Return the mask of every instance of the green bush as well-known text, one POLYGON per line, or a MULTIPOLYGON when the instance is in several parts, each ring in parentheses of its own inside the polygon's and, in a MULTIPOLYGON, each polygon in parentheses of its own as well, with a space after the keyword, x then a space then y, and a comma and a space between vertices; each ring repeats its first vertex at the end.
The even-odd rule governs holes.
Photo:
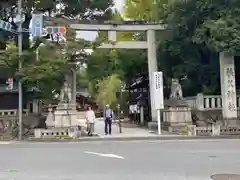
POLYGON ((188 135, 188 128, 186 127, 187 128, 183 128, 181 131, 181 135, 188 135))

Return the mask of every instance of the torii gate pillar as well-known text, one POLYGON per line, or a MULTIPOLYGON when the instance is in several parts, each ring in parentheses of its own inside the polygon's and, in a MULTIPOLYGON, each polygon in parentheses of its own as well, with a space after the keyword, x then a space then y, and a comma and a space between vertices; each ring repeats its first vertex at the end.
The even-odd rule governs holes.
POLYGON ((153 80, 153 75, 155 71, 158 71, 157 61, 156 44, 155 31, 160 30, 164 30, 165 28, 164 24, 159 23, 155 23, 139 21, 133 21, 113 22, 102 23, 90 21, 90 22, 83 21, 79 20, 81 21, 76 21, 71 23, 70 28, 77 30, 84 31, 108 31, 108 39, 115 42, 114 44, 103 44, 98 48, 117 49, 147 49, 148 51, 148 63, 149 79, 149 83, 151 111, 151 119, 154 121, 158 120, 157 119, 157 111, 155 108, 154 100, 155 100, 153 80), (137 32, 139 31, 143 31, 147 32, 147 42, 145 41, 126 41, 116 42, 116 33, 118 31, 128 32, 133 31, 137 32))
POLYGON ((156 48, 156 44, 155 31, 153 30, 148 30, 147 33, 147 37, 148 55, 148 63, 149 81, 150 98, 151 108, 151 114, 152 120, 157 120, 157 109, 156 111, 155 106, 154 102, 155 100, 154 89, 154 83, 153 76, 154 72, 158 71, 157 56, 156 48))

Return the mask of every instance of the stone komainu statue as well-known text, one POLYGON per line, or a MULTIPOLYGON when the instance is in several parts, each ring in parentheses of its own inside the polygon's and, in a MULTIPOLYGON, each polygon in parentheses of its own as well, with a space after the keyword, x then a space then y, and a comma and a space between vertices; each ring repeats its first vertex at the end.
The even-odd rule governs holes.
POLYGON ((182 92, 182 88, 180 84, 178 79, 172 79, 171 88, 170 100, 171 99, 182 99, 183 97, 182 92))
POLYGON ((60 97, 60 101, 64 103, 70 103, 72 99, 72 96, 71 89, 68 83, 65 81, 62 89, 61 90, 60 97))

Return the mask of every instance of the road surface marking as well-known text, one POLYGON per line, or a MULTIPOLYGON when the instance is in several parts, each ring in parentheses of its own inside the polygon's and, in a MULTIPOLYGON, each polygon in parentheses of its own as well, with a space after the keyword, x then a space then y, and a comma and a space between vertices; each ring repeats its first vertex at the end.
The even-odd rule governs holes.
POLYGON ((13 143, 11 142, 6 142, 2 141, 4 142, 0 142, 0 145, 7 145, 13 143))
POLYGON ((126 159, 124 157, 113 154, 107 154, 94 152, 84 151, 84 153, 89 154, 95 155, 103 157, 115 158, 120 159, 126 159))

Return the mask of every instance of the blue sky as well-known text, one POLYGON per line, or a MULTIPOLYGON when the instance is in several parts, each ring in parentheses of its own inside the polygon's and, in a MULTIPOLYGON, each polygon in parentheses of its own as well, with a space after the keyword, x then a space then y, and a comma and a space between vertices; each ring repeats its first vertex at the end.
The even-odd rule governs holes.
MULTIPOLYGON (((82 32, 78 32, 77 35, 78 38, 83 38, 87 40, 94 40, 96 37, 96 33, 94 32, 80 31, 82 32)), ((125 0, 114 0, 115 2, 115 8, 119 10, 120 11, 122 10, 123 6, 123 1, 125 0)))

